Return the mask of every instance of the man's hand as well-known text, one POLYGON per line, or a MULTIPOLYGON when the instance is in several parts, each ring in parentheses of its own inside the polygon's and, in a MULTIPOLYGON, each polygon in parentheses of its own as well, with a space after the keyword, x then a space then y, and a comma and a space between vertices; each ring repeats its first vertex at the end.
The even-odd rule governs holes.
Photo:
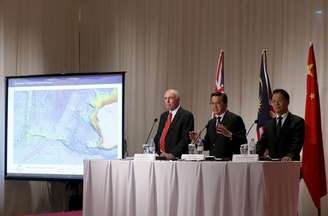
POLYGON ((164 157, 168 160, 176 159, 175 158, 175 156, 174 155, 170 153, 162 152, 160 156, 164 157))
POLYGON ((285 157, 281 158, 281 161, 285 162, 290 161, 292 161, 292 158, 288 156, 283 156, 285 157))
POLYGON ((189 138, 193 141, 191 142, 195 142, 195 141, 198 136, 197 132, 193 131, 190 131, 189 134, 189 138))
POLYGON ((263 154, 263 157, 267 158, 268 156, 269 158, 269 150, 267 148, 263 154))
POLYGON ((222 134, 222 135, 231 139, 232 139, 232 132, 229 131, 223 124, 219 124, 216 130, 218 132, 216 133, 222 134))

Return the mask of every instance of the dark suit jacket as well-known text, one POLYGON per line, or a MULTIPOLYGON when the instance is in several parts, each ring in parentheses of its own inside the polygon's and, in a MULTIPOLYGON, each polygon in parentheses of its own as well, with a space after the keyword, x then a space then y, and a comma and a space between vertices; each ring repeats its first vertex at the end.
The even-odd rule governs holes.
POLYGON ((203 141, 205 150, 210 150, 210 155, 220 158, 230 158, 231 160, 233 154, 240 154, 240 148, 241 144, 247 143, 245 126, 243 121, 241 117, 231 112, 227 111, 224 116, 221 122, 228 130, 232 132, 232 139, 229 138, 217 133, 216 130, 216 119, 214 118, 209 121, 207 131, 205 137, 203 141))
POLYGON ((264 130, 260 140, 258 141, 257 146, 257 152, 261 157, 267 148, 269 151, 269 156, 272 158, 281 158, 285 156, 288 156, 292 158, 292 160, 300 160, 300 152, 304 142, 304 120, 300 117, 289 113, 284 123, 283 123, 279 137, 276 136, 276 119, 270 119, 264 126, 263 130, 264 130))
MULTIPOLYGON (((183 109, 180 107, 177 112, 172 121, 170 127, 166 136, 166 152, 172 154, 177 157, 179 157, 183 154, 188 153, 188 145, 190 142, 189 136, 189 132, 194 130, 194 118, 192 113, 188 111, 183 109)), ((165 125, 165 123, 168 117, 169 111, 162 113, 156 135, 154 139, 157 154, 160 154, 160 138, 165 125)))

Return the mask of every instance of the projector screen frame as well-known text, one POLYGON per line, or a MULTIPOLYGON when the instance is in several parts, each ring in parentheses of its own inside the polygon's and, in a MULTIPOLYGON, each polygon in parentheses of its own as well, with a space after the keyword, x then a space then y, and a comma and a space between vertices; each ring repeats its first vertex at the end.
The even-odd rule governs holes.
POLYGON ((13 76, 5 76, 5 97, 4 112, 5 116, 4 138, 5 143, 4 148, 4 176, 5 180, 19 180, 42 181, 83 181, 83 175, 68 175, 46 174, 23 174, 19 175, 13 174, 8 175, 7 168, 8 139, 8 97, 9 83, 10 79, 23 78, 43 78, 50 77, 48 78, 55 77, 76 77, 104 75, 121 75, 122 81, 122 117, 121 115, 122 121, 122 134, 121 147, 122 149, 121 154, 121 158, 124 158, 125 153, 126 149, 125 136, 125 75, 126 71, 119 71, 115 72, 98 72, 76 73, 64 73, 42 74, 23 75, 13 76))

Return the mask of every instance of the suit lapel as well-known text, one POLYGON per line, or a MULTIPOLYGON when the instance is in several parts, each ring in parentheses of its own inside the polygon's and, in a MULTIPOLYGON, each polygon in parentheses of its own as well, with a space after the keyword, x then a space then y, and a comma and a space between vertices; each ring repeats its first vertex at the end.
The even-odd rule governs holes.
POLYGON ((213 119, 209 120, 208 125, 209 125, 207 130, 211 130, 211 128, 214 128, 216 132, 216 118, 211 118, 213 119))
POLYGON ((164 113, 161 117, 160 126, 159 124, 160 131, 164 131, 163 130, 165 126, 165 124, 167 120, 169 112, 168 111, 164 113))
POLYGON ((277 121, 275 117, 272 121, 272 126, 274 134, 277 134, 277 121))
POLYGON ((183 108, 180 107, 174 117, 173 120, 170 125, 168 132, 169 132, 172 127, 174 126, 181 116, 182 109, 181 111, 181 109, 183 108))
POLYGON ((282 126, 281 130, 280 134, 281 132, 281 140, 284 136, 285 138, 286 133, 288 133, 288 129, 290 124, 291 119, 291 115, 292 114, 288 113, 288 116, 287 116, 285 121, 282 126))
POLYGON ((229 111, 225 111, 227 112, 224 114, 222 121, 221 119, 221 124, 225 125, 223 126, 227 126, 227 125, 230 121, 230 115, 229 111))
POLYGON ((273 136, 276 141, 277 136, 276 135, 276 118, 274 118, 270 120, 269 124, 269 128, 268 129, 272 128, 271 129, 271 133, 273 134, 272 138, 273 136))
MULTIPOLYGON (((212 136, 214 137, 214 141, 213 141, 215 144, 218 137, 218 135, 216 131, 216 118, 212 118, 209 122, 209 124, 208 122, 209 126, 207 130, 208 130, 208 133, 213 134, 212 136)), ((222 120, 223 122, 223 119, 222 120)))

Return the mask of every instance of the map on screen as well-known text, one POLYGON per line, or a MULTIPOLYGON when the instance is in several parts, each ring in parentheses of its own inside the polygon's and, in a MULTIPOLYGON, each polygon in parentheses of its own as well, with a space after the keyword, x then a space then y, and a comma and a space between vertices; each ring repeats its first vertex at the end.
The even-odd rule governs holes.
POLYGON ((102 77, 98 79, 83 76, 79 78, 67 81, 67 77, 56 80, 52 79, 16 81, 8 90, 7 141, 7 173, 14 176, 27 175, 38 176, 38 174, 44 177, 48 175, 83 175, 83 159, 112 159, 121 158, 122 154, 122 82, 113 82, 102 77))

